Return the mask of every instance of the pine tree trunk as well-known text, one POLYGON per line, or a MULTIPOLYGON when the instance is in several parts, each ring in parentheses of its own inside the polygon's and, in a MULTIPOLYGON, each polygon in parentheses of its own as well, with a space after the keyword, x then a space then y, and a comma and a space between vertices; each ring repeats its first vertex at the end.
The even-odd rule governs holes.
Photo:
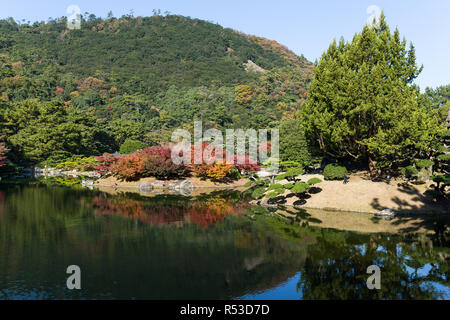
POLYGON ((379 170, 375 168, 377 161, 376 162, 371 154, 368 154, 368 158, 369 172, 371 176, 375 176, 379 175, 379 170))

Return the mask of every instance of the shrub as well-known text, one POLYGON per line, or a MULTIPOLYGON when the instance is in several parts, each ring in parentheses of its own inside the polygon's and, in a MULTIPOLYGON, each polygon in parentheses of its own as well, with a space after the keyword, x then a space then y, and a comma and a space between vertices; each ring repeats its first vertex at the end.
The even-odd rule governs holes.
POLYGON ((93 169, 97 172, 103 176, 110 174, 112 165, 116 163, 119 159, 119 157, 112 154, 104 154, 104 155, 96 157, 95 158, 95 159, 97 163, 96 165, 93 165, 93 169))
POLYGON ((327 180, 343 180, 348 174, 347 170, 344 166, 340 166, 336 164, 328 164, 325 168, 323 173, 324 175, 324 179, 327 180))
POLYGON ((310 185, 314 185, 322 182, 322 180, 318 178, 314 177, 316 178, 312 178, 307 181, 308 184, 310 185))
POLYGON ((226 164, 224 159, 227 159, 226 152, 222 149, 218 147, 215 147, 211 144, 207 142, 203 142, 201 146, 196 147, 194 144, 191 148, 191 161, 195 162, 195 154, 202 152, 202 164, 193 164, 193 171, 200 177, 218 181, 226 178, 226 177, 235 179, 240 178, 240 174, 236 173, 233 169, 244 172, 256 171, 260 169, 259 165, 251 163, 248 154, 241 158, 234 156, 235 157, 230 159, 233 160, 233 164, 226 164), (207 154, 205 159, 205 149, 211 148, 207 154))
POLYGON ((129 139, 126 139, 120 147, 120 148, 119 152, 122 154, 130 154, 147 147, 148 146, 140 141, 131 139, 127 138, 129 139))
POLYGON ((200 177, 202 178, 206 178, 210 179, 214 181, 219 181, 224 180, 227 176, 229 177, 231 173, 231 169, 233 168, 233 165, 229 164, 223 164, 218 163, 214 164, 208 164, 194 165, 193 169, 196 174, 200 177))
POLYGON ((415 162, 416 167, 419 168, 427 168, 434 165, 434 162, 430 160, 426 159, 416 159, 415 162))
POLYGON ((284 190, 274 190, 267 194, 267 198, 272 199, 284 193, 284 190))
POLYGON ((286 189, 292 189, 294 185, 293 183, 289 183, 282 186, 286 189))
POLYGON ((290 168, 297 167, 301 167, 301 164, 299 162, 291 161, 281 161, 280 163, 280 167, 284 170, 286 170, 290 168))
POLYGON ((94 168, 98 163, 94 157, 73 156, 67 159, 66 160, 66 161, 58 163, 55 167, 57 169, 63 169, 67 170, 72 169, 79 169, 83 171, 89 171, 94 169, 94 168))
POLYGON ((267 191, 272 191, 266 196, 269 198, 274 198, 278 196, 279 195, 283 194, 285 191, 283 185, 279 184, 273 184, 268 187, 267 191))
POLYGON ((304 193, 310 188, 310 185, 304 182, 299 182, 294 185, 294 186, 291 190, 292 192, 297 194, 304 193))
POLYGON ((142 170, 141 168, 142 177, 154 177, 160 179, 180 178, 189 174, 189 168, 182 164, 178 165, 174 163, 171 158, 171 152, 170 148, 159 146, 156 147, 148 148, 136 153, 138 156, 142 158, 142 170))
POLYGON ((450 161, 450 154, 443 154, 441 155, 440 155, 436 158, 440 161, 446 162, 450 161))
POLYGON ((207 177, 214 181, 218 181, 222 180, 230 174, 233 167, 231 164, 214 164, 207 169, 207 177))
POLYGON ((283 189, 283 185, 279 184, 272 184, 272 186, 271 184, 267 190, 269 191, 270 190, 283 189))
POLYGON ((241 178, 241 174, 239 170, 234 168, 231 169, 229 174, 230 178, 235 179, 236 179, 236 180, 241 178))
POLYGON ((265 192, 265 188, 263 187, 258 187, 254 189, 251 195, 253 199, 257 199, 261 198, 264 194, 265 192))
POLYGON ((253 172, 257 171, 262 167, 257 164, 258 163, 252 163, 255 161, 251 161, 248 154, 246 154, 244 158, 240 157, 239 158, 236 154, 234 157, 234 168, 235 168, 241 172, 253 172))
POLYGON ((304 173, 304 169, 301 167, 295 167, 288 169, 286 173, 281 174, 276 177, 275 180, 281 180, 285 179, 290 180, 295 180, 296 177, 304 173))
POLYGON ((116 162, 111 165, 110 169, 113 175, 117 177, 122 180, 131 181, 139 180, 142 175, 142 157, 138 154, 133 154, 126 156, 122 157, 116 162))
POLYGON ((415 167, 411 166, 406 166, 408 167, 402 168, 401 172, 404 177, 410 179, 418 174, 418 170, 415 167))
POLYGON ((440 175, 438 176, 434 176, 430 179, 435 182, 436 182, 438 187, 441 185, 444 186, 449 186, 450 184, 450 175, 440 175))

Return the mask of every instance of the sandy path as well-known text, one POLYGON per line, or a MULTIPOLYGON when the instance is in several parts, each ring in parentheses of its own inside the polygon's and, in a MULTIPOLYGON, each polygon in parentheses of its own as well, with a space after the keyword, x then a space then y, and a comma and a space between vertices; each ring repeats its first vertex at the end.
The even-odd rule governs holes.
MULTIPOLYGON (((383 209, 388 208, 401 212, 410 213, 450 213, 450 205, 448 201, 439 205, 434 204, 429 197, 422 195, 429 184, 423 185, 415 185, 401 186, 402 180, 392 180, 390 184, 383 182, 374 182, 367 179, 361 174, 351 176, 349 181, 346 185, 341 181, 325 181, 322 175, 303 175, 301 180, 306 181, 313 177, 317 177, 324 181, 316 186, 322 188, 322 191, 308 199, 304 207, 331 210, 339 210, 361 212, 377 212, 383 209)), ((295 198, 288 198, 287 204, 290 205, 297 199, 295 198)))

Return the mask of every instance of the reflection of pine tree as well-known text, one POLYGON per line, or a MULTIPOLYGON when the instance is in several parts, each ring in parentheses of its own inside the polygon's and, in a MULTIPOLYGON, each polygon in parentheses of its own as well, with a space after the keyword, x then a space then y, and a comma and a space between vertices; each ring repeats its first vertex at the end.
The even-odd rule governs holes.
POLYGON ((342 237, 343 233, 334 235, 329 233, 318 238, 318 243, 310 248, 297 289, 303 293, 303 298, 308 299, 433 299, 440 297, 440 293, 426 282, 431 281, 446 281, 445 269, 434 269, 426 275, 419 274, 418 269, 423 268, 429 260, 417 259, 416 255, 412 256, 406 255, 416 251, 419 256, 423 257, 422 252, 417 251, 413 245, 404 243, 399 244, 399 238, 362 236, 358 239, 347 236, 342 237), (366 271, 369 265, 378 265, 381 270, 381 290, 369 290, 365 282, 369 276, 366 271))

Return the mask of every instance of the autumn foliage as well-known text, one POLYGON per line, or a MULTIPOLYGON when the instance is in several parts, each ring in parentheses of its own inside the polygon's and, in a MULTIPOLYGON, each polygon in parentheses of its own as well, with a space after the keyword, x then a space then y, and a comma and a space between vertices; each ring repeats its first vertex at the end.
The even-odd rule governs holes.
POLYGON ((232 171, 248 172, 258 170, 260 166, 252 162, 247 154, 244 158, 234 157, 234 162, 230 164, 225 163, 226 155, 224 151, 207 143, 203 143, 198 151, 194 145, 191 150, 191 165, 176 164, 172 161, 170 148, 161 146, 148 148, 141 150, 129 155, 116 155, 106 154, 95 159, 99 163, 93 168, 102 175, 111 174, 119 179, 127 181, 135 181, 145 177, 154 177, 158 179, 176 179, 187 176, 192 173, 202 178, 209 179, 215 181, 221 181, 234 178, 232 171), (201 152, 203 161, 200 165, 193 162, 196 151, 201 152))
POLYGON ((142 175, 155 177, 159 179, 163 179, 178 178, 185 176, 189 174, 189 169, 184 165, 178 165, 173 162, 171 158, 171 149, 166 147, 159 146, 151 148, 147 148, 137 153, 143 160, 141 170, 142 168, 142 175))
POLYGON ((139 180, 142 176, 142 170, 143 158, 137 153, 135 153, 130 155, 122 157, 111 166, 111 172, 121 180, 132 181, 139 180))

